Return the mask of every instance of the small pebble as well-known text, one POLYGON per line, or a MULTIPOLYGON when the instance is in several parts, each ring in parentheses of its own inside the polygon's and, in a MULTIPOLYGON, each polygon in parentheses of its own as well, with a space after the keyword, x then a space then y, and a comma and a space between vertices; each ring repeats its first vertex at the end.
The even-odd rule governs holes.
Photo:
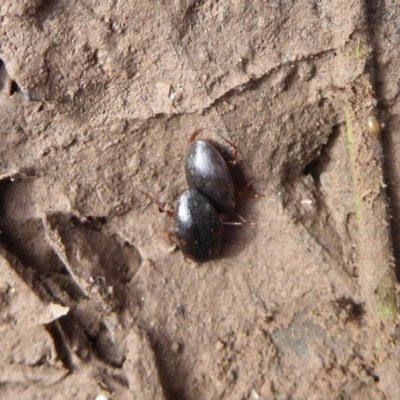
POLYGON ((94 400, 110 400, 109 397, 103 394, 99 394, 101 395, 96 396, 94 400))
POLYGON ((255 391, 257 390, 251 389, 250 393, 251 399, 252 400, 259 400, 260 398, 259 394, 255 391))
POLYGON ((175 92, 170 95, 170 99, 173 103, 173 104, 177 103, 181 101, 183 97, 183 93, 180 91, 176 91, 178 92, 175 92))
POLYGON ((380 133, 381 131, 381 125, 377 119, 377 118, 373 116, 369 116, 366 121, 366 128, 369 133, 372 134, 376 135, 380 133))

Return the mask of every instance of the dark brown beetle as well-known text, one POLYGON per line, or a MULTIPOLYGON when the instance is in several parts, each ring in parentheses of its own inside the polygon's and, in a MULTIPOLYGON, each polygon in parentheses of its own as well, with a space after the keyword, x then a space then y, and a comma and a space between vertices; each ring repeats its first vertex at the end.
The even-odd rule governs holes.
POLYGON ((184 256, 198 262, 202 262, 210 260, 217 256, 221 247, 222 225, 220 218, 214 207, 209 199, 196 189, 188 189, 183 192, 180 197, 174 211, 166 209, 164 204, 139 189, 142 193, 158 206, 159 210, 174 218, 175 225, 174 234, 167 232, 169 238, 182 252, 184 256))
MULTIPOLYGON (((207 141, 195 139, 200 131, 196 131, 191 138, 187 157, 185 163, 185 171, 188 184, 190 188, 184 191, 180 197, 174 211, 166 210, 160 202, 143 192, 149 198, 158 205, 160 211, 167 213, 170 217, 174 217, 175 224, 174 235, 170 234, 170 238, 180 249, 185 256, 198 262, 204 262, 215 258, 221 250, 222 225, 241 225, 241 222, 222 222, 218 213, 233 213, 235 208, 235 186, 226 162, 217 149, 207 141)), ((225 139, 235 150, 232 164, 236 164, 237 154, 237 149, 232 143, 225 139)), ((245 220, 239 216, 244 223, 245 220)))
POLYGON ((215 147, 208 142, 203 140, 194 140, 198 133, 192 135, 191 142, 185 162, 185 172, 187 181, 190 188, 197 189, 211 200, 216 210, 220 213, 226 213, 233 212, 235 208, 235 187, 227 165, 224 159, 215 147))
POLYGON ((199 262, 203 262, 213 259, 219 253, 221 246, 221 238, 222 228, 220 219, 217 213, 209 199, 195 189, 187 189, 180 197, 176 206, 174 214, 175 228, 175 235, 177 240, 177 244, 185 256, 199 262))

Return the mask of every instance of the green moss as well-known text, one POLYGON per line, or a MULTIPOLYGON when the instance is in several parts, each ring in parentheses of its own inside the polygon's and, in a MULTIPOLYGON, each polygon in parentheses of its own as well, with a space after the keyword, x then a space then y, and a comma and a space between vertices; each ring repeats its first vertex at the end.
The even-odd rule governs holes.
POLYGON ((396 291, 393 286, 388 286, 383 283, 380 284, 375 292, 376 310, 379 317, 381 321, 385 321, 392 320, 396 317, 397 313, 397 300, 396 291))
POLYGON ((354 56, 358 58, 364 55, 365 51, 363 47, 359 44, 361 43, 359 41, 356 47, 354 52, 354 56))

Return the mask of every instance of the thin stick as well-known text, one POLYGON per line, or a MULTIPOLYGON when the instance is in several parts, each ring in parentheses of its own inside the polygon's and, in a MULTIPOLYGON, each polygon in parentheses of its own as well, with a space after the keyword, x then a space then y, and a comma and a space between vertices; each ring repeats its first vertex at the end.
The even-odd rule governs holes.
POLYGON ((354 187, 354 198, 355 212, 358 224, 359 274, 359 282, 368 313, 376 320, 387 323, 392 323, 397 315, 397 299, 395 270, 392 243, 389 225, 387 197, 383 178, 382 161, 382 147, 379 135, 373 135, 367 132, 365 125, 367 118, 372 111, 364 108, 364 104, 374 104, 373 93, 369 78, 364 74, 346 91, 345 98, 339 99, 345 103, 346 123, 346 130, 349 158, 354 187))

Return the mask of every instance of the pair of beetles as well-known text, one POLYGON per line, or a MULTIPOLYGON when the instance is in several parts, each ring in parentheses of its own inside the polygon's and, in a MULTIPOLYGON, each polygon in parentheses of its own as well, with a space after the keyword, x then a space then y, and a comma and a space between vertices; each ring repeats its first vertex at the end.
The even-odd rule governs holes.
MULTIPOLYGON (((221 154, 208 140, 195 140, 199 132, 197 130, 191 137, 187 156, 185 162, 185 173, 189 188, 181 194, 174 211, 166 211, 170 216, 174 217, 176 243, 182 252, 184 256, 198 262, 204 262, 215 258, 221 249, 222 224, 220 214, 233 212, 235 208, 235 186, 227 164, 221 154)), ((226 141, 235 148, 235 163, 237 154, 236 147, 228 141, 226 141)), ((160 204, 156 202, 161 210, 165 211, 160 204)))

